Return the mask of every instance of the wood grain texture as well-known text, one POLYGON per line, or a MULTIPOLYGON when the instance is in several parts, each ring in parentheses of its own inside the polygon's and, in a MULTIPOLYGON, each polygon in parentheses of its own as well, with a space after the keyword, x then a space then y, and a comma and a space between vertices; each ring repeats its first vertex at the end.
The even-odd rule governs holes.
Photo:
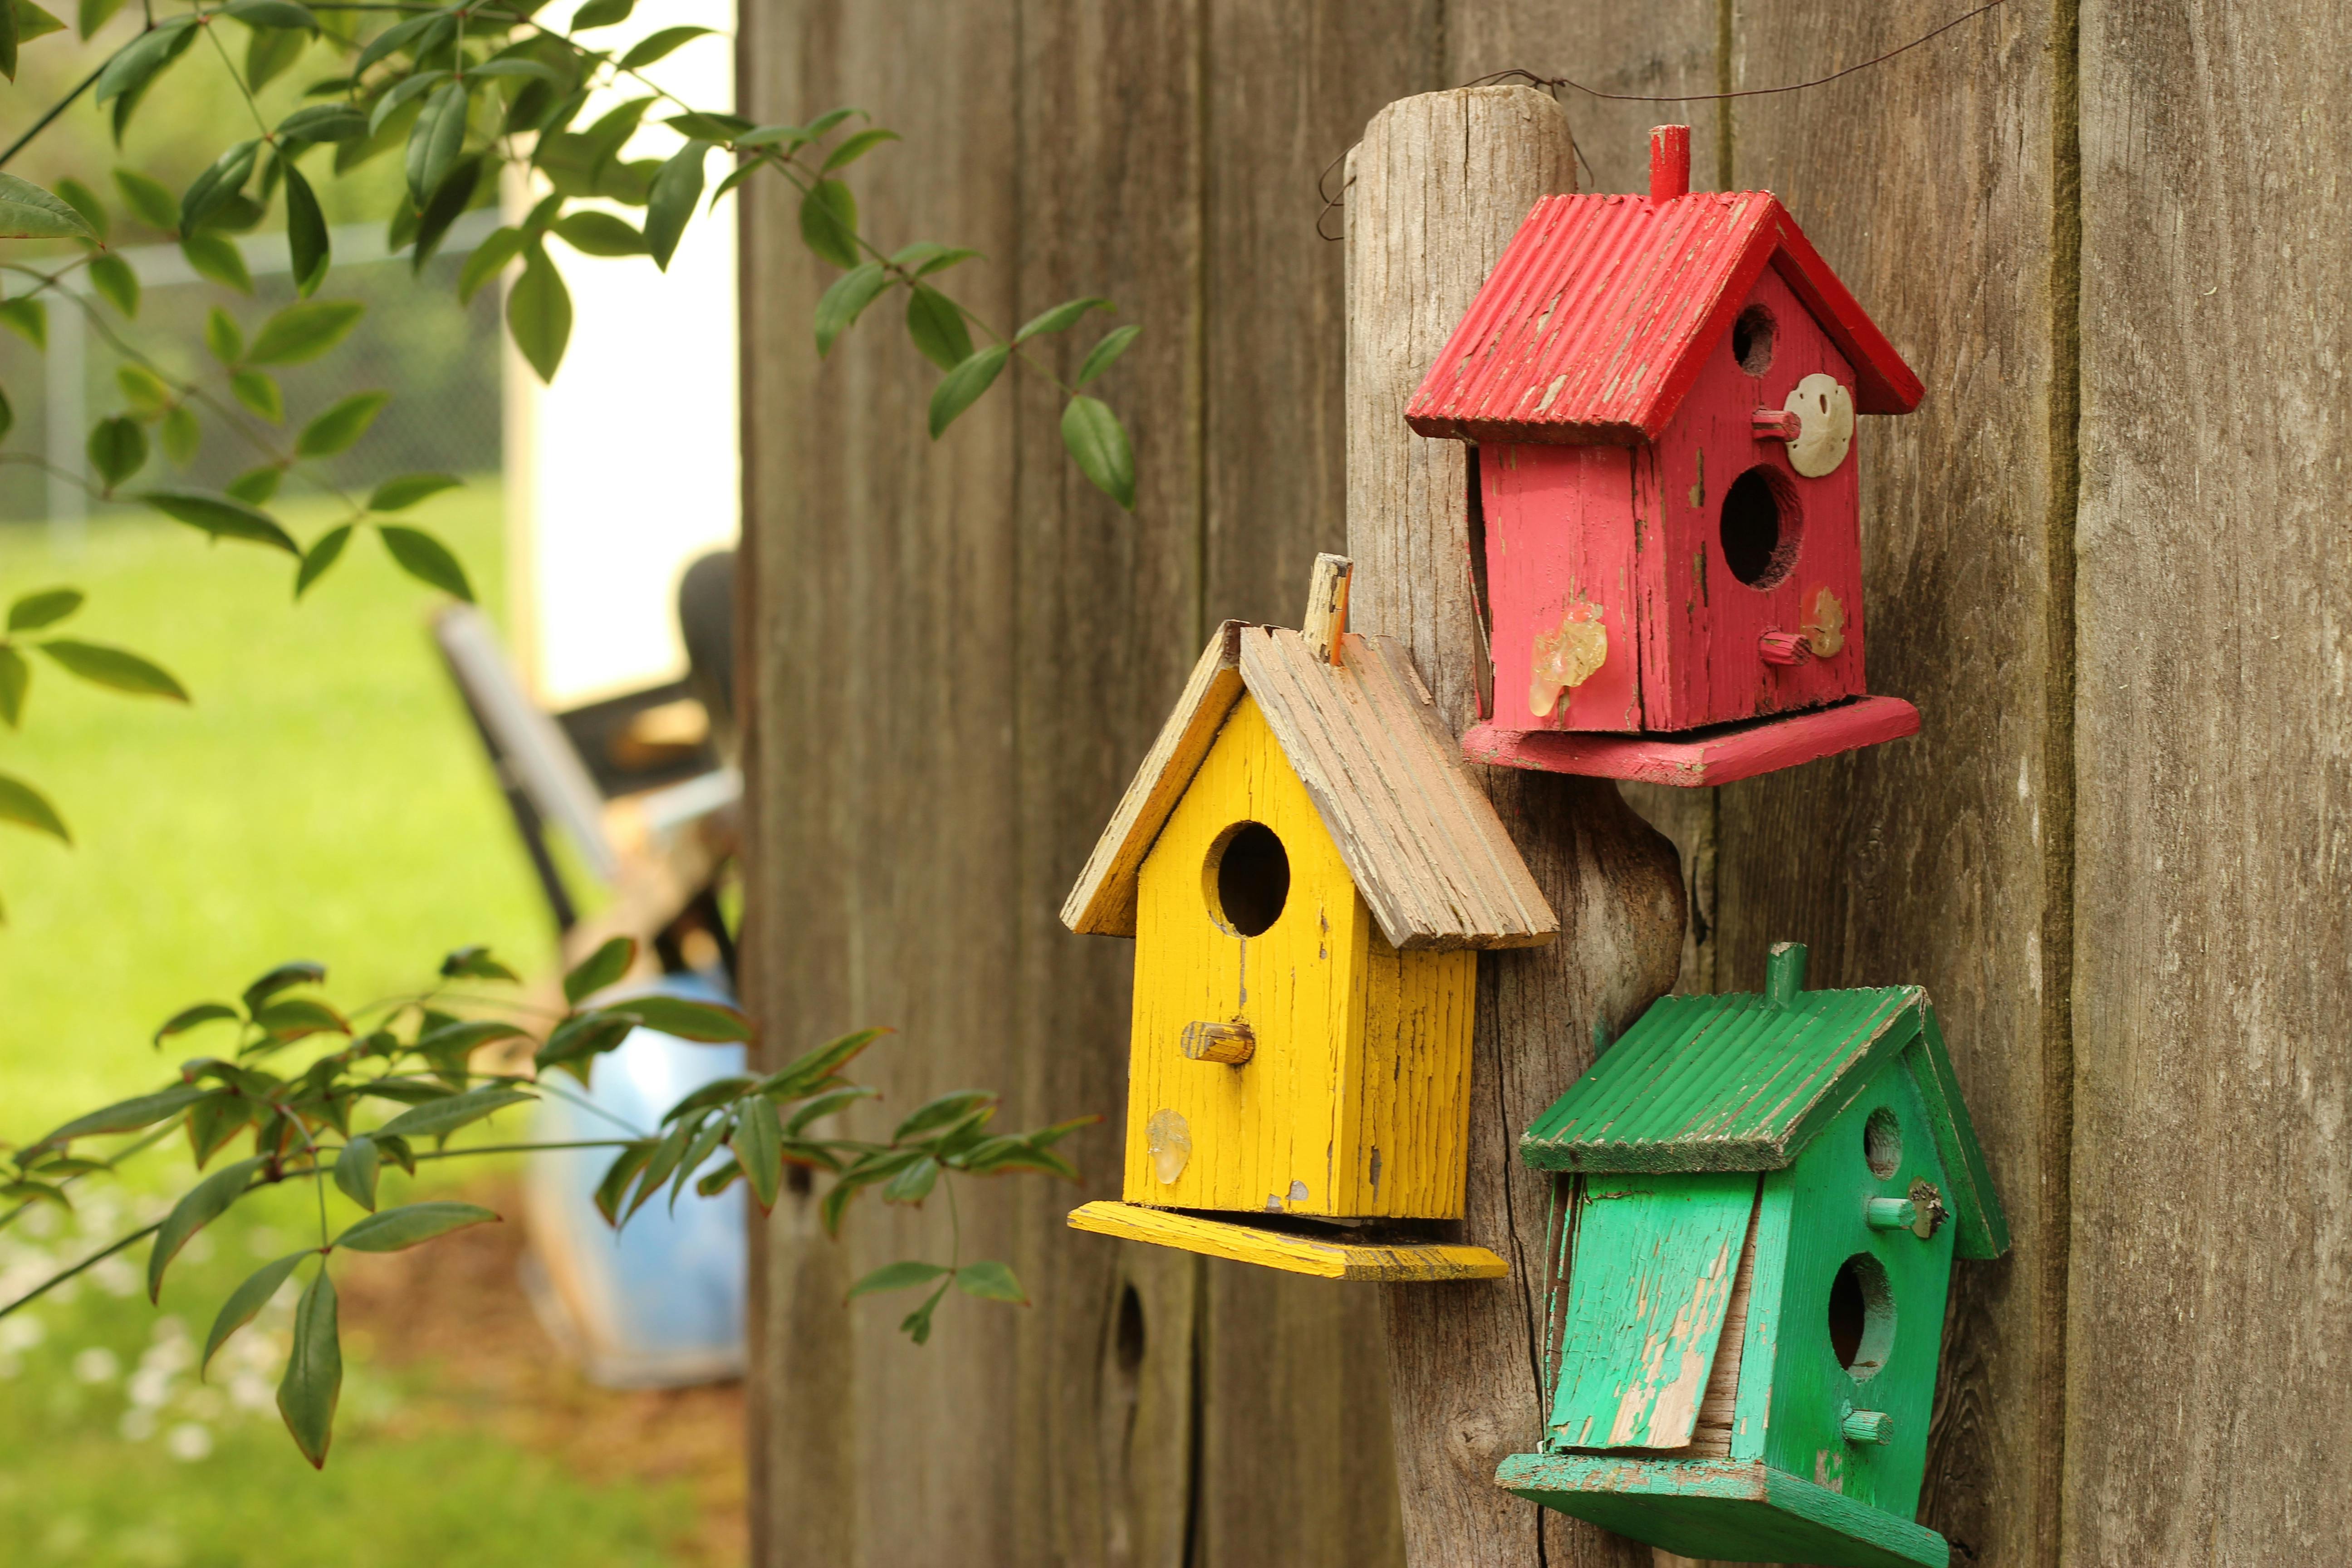
MULTIPOLYGON (((1720 790, 1716 912, 1719 987, 1755 986, 1768 942, 1809 942, 1816 985, 1923 984, 1934 1001, 2016 1242, 2009 1258, 1958 1268, 1920 1519, 1952 1539, 1955 1561, 2029 1567, 2055 1562, 2066 1232, 2071 743, 2066 733, 2064 583, 2070 564, 2070 446, 2063 363, 2071 348, 2070 303, 2053 283, 2066 174, 2061 127, 2071 31, 2064 6, 2013 3, 1927 47, 1809 93, 1740 100, 1730 108, 1730 184, 1772 189, 1928 386, 1914 415, 1863 422, 1860 456, 1869 689, 1915 701, 1924 716, 1918 737, 1720 790)), ((1741 3, 1732 6, 1729 86, 1748 89, 1804 79, 1910 41, 1953 15, 1936 0, 1839 9, 1741 3)))
POLYGON ((2074 1221, 2066 1424, 2068 1562, 2231 1565, 2344 1557, 2352 1536, 2352 1460, 2336 1412, 2352 1338, 2352 931, 2347 931, 2345 826, 2352 788, 2345 486, 2352 260, 2342 241, 2339 174, 2352 155, 2352 27, 2342 6, 2303 0, 2262 8, 2090 0, 2082 5, 2082 490, 2080 534, 2074 1221), (2202 1175, 2183 1191, 2162 1185, 2166 1150, 2195 1150, 2202 1175), (2103 1377, 2118 1354, 2161 1378, 2103 1377), (2221 612, 2209 626, 2182 612, 2202 604, 2221 612))
MULTIPOLYGON (((1494 1485, 1495 1466, 1541 1436, 1538 1357, 1547 1182, 1517 1168, 1515 1134, 1587 1064, 1596 1026, 1608 1037, 1671 982, 1679 952, 1682 905, 1670 847, 1641 825, 1609 784, 1547 776, 1490 773, 1483 782, 1563 923, 1552 948, 1482 957, 1474 1047, 1470 1172, 1458 1241, 1490 1247, 1513 1263, 1515 1278, 1492 1284, 1391 1289, 1388 1298, 1391 1408, 1409 1555, 1416 1563, 1637 1563, 1647 1552, 1515 1500, 1494 1485)), ((1350 615, 1360 630, 1397 637, 1432 687, 1442 720, 1458 731, 1477 712, 1476 635, 1469 565, 1466 465, 1458 443, 1420 441, 1402 427, 1402 406, 1534 197, 1570 186, 1567 125, 1549 99, 1522 88, 1430 94, 1383 109, 1353 154, 1349 202, 1349 551, 1357 564, 1350 615)))

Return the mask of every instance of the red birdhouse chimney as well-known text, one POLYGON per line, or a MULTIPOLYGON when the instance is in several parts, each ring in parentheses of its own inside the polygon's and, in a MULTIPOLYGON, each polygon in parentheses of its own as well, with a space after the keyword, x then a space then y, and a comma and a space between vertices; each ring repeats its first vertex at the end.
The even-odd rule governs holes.
POLYGON ((1690 188, 1690 127, 1685 123, 1654 127, 1651 132, 1650 198, 1654 203, 1661 203, 1688 195, 1690 188))

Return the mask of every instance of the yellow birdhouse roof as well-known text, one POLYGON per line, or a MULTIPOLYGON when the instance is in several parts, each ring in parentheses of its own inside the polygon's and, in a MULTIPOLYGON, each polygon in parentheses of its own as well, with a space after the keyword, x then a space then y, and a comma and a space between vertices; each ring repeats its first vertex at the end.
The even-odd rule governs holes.
POLYGON ((1136 928, 1138 871, 1176 804, 1185 793, 1226 718, 1245 691, 1255 700, 1287 763, 1306 788, 1385 939, 1399 951, 1540 946, 1557 934, 1559 922, 1483 793, 1477 788, 1405 650, 1391 638, 1346 634, 1336 662, 1318 656, 1298 631, 1228 620, 1217 630, 1065 904, 1061 918, 1074 932, 1132 936, 1136 928))

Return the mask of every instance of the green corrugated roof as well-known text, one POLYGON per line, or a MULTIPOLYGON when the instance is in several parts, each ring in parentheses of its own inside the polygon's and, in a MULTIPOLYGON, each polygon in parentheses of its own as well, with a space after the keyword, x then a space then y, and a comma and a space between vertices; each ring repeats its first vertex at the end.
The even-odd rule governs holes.
POLYGON ((1801 991, 1802 950, 1785 946, 1774 958, 1793 977, 1780 998, 1756 994, 1663 997, 1522 1135, 1519 1146, 1525 1162, 1537 1169, 1582 1172, 1757 1171, 1784 1168, 1898 1054, 1912 1072, 1937 1128, 1937 1143, 1953 1191, 1945 1194, 1958 1226, 1956 1239, 1962 1256, 1995 1257, 2007 1247, 2006 1228, 1925 990, 1916 985, 1838 991, 1801 991))

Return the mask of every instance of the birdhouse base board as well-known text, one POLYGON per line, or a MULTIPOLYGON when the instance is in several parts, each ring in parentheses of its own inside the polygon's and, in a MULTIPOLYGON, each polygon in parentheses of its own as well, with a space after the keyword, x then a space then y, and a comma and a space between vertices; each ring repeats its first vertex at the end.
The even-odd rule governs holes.
POLYGON ((1445 1244, 1389 1241, 1377 1243, 1328 1240, 1184 1212, 1111 1201, 1096 1201, 1072 1211, 1067 1223, 1074 1228, 1324 1279, 1389 1283, 1500 1278, 1509 1273, 1504 1258, 1483 1247, 1445 1244))
POLYGON ((1516 1495, 1670 1552, 1692 1558, 1817 1564, 1823 1568, 1948 1568, 1948 1544, 1936 1531, 1752 1460, 1632 1458, 1603 1453, 1541 1453, 1513 1456, 1499 1467, 1496 1482, 1516 1495))
POLYGON ((1512 731, 1485 722, 1472 727, 1462 738, 1463 752, 1474 762, 1524 770, 1612 778, 1685 787, 1722 784, 1915 734, 1921 725, 1917 708, 1904 700, 1873 695, 1829 707, 1670 735, 1574 731, 1512 731))

